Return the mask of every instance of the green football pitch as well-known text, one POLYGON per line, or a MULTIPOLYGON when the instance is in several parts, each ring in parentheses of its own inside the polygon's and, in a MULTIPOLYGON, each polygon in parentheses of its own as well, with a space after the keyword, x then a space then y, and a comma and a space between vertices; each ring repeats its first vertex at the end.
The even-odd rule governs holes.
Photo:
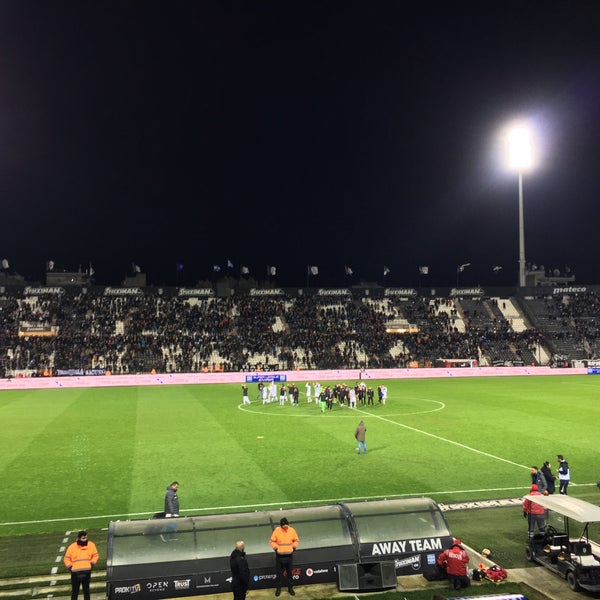
MULTIPOLYGON (((301 389, 300 406, 265 404, 255 399, 256 385, 250 386, 251 406, 242 406, 241 386, 237 384, 14 391, 0 391, 0 470, 4 484, 4 499, 0 506, 0 536, 31 535, 85 528, 100 529, 113 519, 146 518, 163 509, 164 490, 171 481, 178 480, 182 515, 276 509, 348 501, 425 495, 439 502, 522 496, 530 487, 529 466, 549 460, 555 468, 557 452, 564 454, 573 471, 570 493, 596 503, 600 494, 595 483, 600 477, 596 447, 600 417, 600 379, 592 376, 525 377, 459 378, 384 381, 389 390, 387 404, 352 408, 336 406, 323 415, 314 403, 308 404, 301 389), (367 426, 368 455, 357 455, 353 432, 361 418, 367 426)), ((371 381, 373 388, 383 382, 371 381)))

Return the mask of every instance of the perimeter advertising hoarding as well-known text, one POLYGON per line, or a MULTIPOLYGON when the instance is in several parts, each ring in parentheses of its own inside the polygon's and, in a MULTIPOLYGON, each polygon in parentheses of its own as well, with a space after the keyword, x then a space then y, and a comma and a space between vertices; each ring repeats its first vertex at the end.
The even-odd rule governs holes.
MULTIPOLYGON (((140 577, 126 581, 107 583, 107 589, 108 598, 120 599, 135 598, 139 600, 143 600, 155 598, 159 599, 231 592, 231 575, 227 558, 223 565, 223 569, 218 571, 209 571, 184 575, 155 577, 140 577)), ((296 585, 302 585, 332 583, 337 580, 337 570, 334 562, 303 565, 293 568, 293 578, 296 585)), ((275 587, 276 574, 273 555, 269 553, 268 558, 273 567, 259 568, 253 567, 252 557, 248 558, 251 575, 250 589, 265 589, 275 587)))
POLYGON ((284 374, 254 374, 252 375, 246 375, 245 378, 246 383, 273 382, 286 382, 288 377, 284 374))

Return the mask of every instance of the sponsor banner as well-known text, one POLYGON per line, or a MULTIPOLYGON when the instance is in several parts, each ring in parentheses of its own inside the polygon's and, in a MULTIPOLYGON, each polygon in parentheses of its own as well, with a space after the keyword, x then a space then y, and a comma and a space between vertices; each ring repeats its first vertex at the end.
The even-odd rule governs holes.
POLYGON ((583 286, 566 286, 564 287, 559 287, 553 288, 552 295, 572 294, 583 293, 587 293, 587 287, 583 286))
POLYGON ((384 296, 393 296, 408 297, 412 297, 417 295, 417 291, 413 288, 386 288, 384 292, 384 296))
POLYGON ((317 296, 346 296, 350 295, 350 290, 346 288, 332 289, 328 289, 320 288, 317 292, 317 296))
MULTIPOLYGON (((277 577, 276 573, 265 573, 263 574, 254 574, 252 577, 252 581, 256 584, 260 584, 260 587, 268 587, 276 582, 277 577)), ((231 582, 231 578, 228 578, 228 581, 231 582)))
POLYGON ((214 573, 203 574, 197 575, 194 587, 194 592, 197 594, 209 594, 222 592, 230 590, 230 586, 227 582, 225 577, 214 573))
POLYGON ((206 574, 173 576, 153 579, 141 579, 136 582, 130 582, 114 583, 109 586, 109 597, 118 600, 134 597, 140 600, 146 600, 162 598, 172 598, 186 596, 229 592, 231 588, 229 579, 229 584, 226 579, 226 574, 212 573, 204 573, 206 574))
POLYGON ((275 374, 267 375, 269 374, 262 375, 254 374, 252 375, 246 375, 245 378, 246 383, 257 383, 261 382, 265 383, 276 382, 286 382, 288 377, 284 374, 275 374))
POLYGON ((140 287, 105 287, 103 294, 105 296, 140 296, 144 295, 143 289, 140 287))
POLYGON ((280 288, 265 289, 261 289, 251 288, 249 292, 250 296, 280 296, 284 295, 284 290, 280 288))
POLYGON ((421 554, 416 554, 405 558, 396 558, 394 561, 396 572, 403 571, 409 569, 416 572, 421 572, 421 554))
POLYGON ((177 296, 182 297, 212 297, 216 294, 212 288, 187 288, 183 287, 177 289, 177 296))
POLYGON ((114 597, 121 597, 125 595, 134 595, 142 593, 142 586, 139 582, 134 584, 124 585, 117 585, 112 588, 112 590, 114 597))
POLYGON ((18 337, 50 337, 57 336, 59 328, 56 326, 20 326, 18 333, 18 337))
POLYGON ((475 297, 484 296, 484 290, 478 286, 474 288, 452 288, 450 291, 450 297, 475 297))
POLYGON ((58 286, 44 286, 34 287, 26 286, 23 290, 23 294, 26 296, 54 295, 56 296, 61 295, 65 293, 65 288, 58 286))
POLYGON ((76 369, 60 370, 60 369, 56 371, 58 376, 104 376, 106 372, 105 369, 76 369))
MULTIPOLYGON (((316 584, 333 582, 337 580, 337 573, 335 563, 318 563, 307 566, 303 564, 292 567, 292 578, 295 584, 302 585, 316 584)), ((273 570, 251 570, 251 589, 263 589, 275 587, 277 575, 273 570)))
POLYGON ((461 502, 456 502, 444 504, 439 502, 438 507, 444 512, 459 510, 481 509, 490 508, 496 508, 507 507, 522 506, 523 500, 522 498, 504 498, 502 499, 492 499, 479 501, 461 502))

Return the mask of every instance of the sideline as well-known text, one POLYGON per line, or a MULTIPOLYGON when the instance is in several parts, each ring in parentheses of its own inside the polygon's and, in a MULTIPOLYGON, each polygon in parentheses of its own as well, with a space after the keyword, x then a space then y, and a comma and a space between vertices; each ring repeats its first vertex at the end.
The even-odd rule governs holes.
MULTIPOLYGON (((454 494, 468 494, 498 492, 506 492, 527 493, 527 486, 490 488, 416 492, 412 493, 371 496, 364 496, 341 498, 324 498, 312 500, 290 501, 265 503, 184 509, 180 513, 187 513, 191 516, 195 516, 201 513, 214 513, 231 510, 252 509, 258 510, 276 507, 288 507, 299 508, 310 505, 331 504, 342 502, 357 502, 371 500, 383 500, 427 496, 438 496, 454 494)), ((80 522, 98 519, 141 518, 150 515, 154 515, 156 511, 146 512, 96 515, 37 520, 2 522, 0 526, 14 526, 35 524, 56 523, 72 521, 80 522)), ((597 482, 575 484, 571 482, 571 487, 597 487, 597 482)), ((488 501, 473 501, 473 505, 478 503, 482 506, 474 506, 474 508, 487 508, 491 506, 484 506, 485 502, 499 502, 497 499, 488 501)), ((468 505, 469 501, 445 503, 444 506, 451 506, 455 504, 468 505)))

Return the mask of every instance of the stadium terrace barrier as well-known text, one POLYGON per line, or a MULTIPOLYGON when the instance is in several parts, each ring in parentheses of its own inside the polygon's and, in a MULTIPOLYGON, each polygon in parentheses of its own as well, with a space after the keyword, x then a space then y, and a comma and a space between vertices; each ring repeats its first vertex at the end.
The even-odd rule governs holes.
POLYGON ((317 381, 342 381, 408 379, 463 377, 537 376, 558 375, 586 375, 589 369, 583 368, 517 367, 474 367, 469 368, 397 369, 381 369, 361 371, 355 370, 289 371, 257 372, 165 374, 56 377, 13 378, 0 380, 0 390, 46 389, 69 388, 179 385, 227 383, 251 383, 258 380, 269 381, 277 375, 280 381, 296 382, 317 381))

